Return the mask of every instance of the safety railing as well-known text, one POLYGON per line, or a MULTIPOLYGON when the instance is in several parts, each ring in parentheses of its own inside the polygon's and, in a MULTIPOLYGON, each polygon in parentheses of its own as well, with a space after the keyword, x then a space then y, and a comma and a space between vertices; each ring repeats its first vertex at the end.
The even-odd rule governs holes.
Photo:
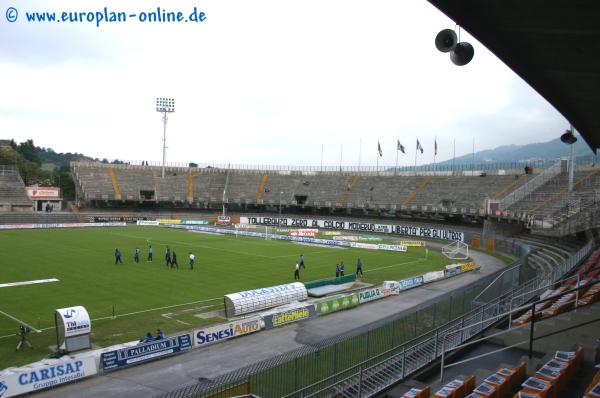
POLYGON ((561 161, 559 161, 547 168, 540 174, 522 186, 516 189, 498 202, 498 208, 503 211, 506 210, 523 198, 557 175, 561 173, 561 161))

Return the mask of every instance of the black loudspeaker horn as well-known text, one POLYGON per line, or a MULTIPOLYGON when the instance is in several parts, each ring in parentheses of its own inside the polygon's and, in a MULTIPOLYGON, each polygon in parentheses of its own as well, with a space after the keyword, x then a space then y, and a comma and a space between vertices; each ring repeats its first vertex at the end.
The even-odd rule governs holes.
POLYGON ((474 50, 471 44, 466 42, 462 42, 457 44, 457 45, 451 53, 450 56, 451 60, 455 65, 459 66, 463 66, 469 63, 472 59, 474 55, 474 50))
POLYGON ((562 136, 561 134, 560 140, 564 143, 568 145, 570 145, 574 144, 577 140, 577 139, 570 130, 566 130, 564 134, 562 136))
POLYGON ((439 51, 444 53, 452 51, 455 49, 458 43, 458 39, 456 33, 451 29, 447 29, 440 31, 437 35, 435 39, 435 43, 436 47, 439 51))

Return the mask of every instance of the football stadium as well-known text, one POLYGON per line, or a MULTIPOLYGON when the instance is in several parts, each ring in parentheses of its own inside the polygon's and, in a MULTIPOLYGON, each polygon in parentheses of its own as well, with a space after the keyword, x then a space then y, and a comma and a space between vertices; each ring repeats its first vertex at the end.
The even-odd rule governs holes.
MULTIPOLYGON (((600 397, 600 332, 600 170, 593 159, 571 156, 524 162, 379 168, 355 166, 271 166, 145 161, 72 161, 69 166, 75 195, 65 198, 58 187, 28 187, 17 165, 0 163, 0 241, 2 245, 0 328, 0 397, 24 396, 55 397, 446 397, 458 398, 600 397)), ((600 145, 598 106, 597 54, 584 45, 570 45, 583 36, 597 36, 600 7, 577 1, 557 1, 550 7, 530 1, 516 3, 428 1, 469 31, 536 90, 573 124, 559 137, 567 146, 582 138, 594 153, 600 145), (548 42, 564 44, 548 55, 548 42), (577 24, 565 18, 569 14, 579 16, 577 24)), ((455 43, 448 50, 455 65, 469 63, 455 43)), ((439 50, 453 40, 452 34, 435 41, 439 50)))

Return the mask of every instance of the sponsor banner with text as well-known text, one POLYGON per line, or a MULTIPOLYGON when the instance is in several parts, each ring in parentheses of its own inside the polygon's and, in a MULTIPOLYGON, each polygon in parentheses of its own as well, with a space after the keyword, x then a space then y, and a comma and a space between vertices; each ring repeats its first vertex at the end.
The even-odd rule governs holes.
POLYGON ((407 251, 407 247, 405 246, 393 245, 379 244, 378 246, 379 250, 383 250, 398 251, 406 252, 407 251))
POLYGON ((26 191, 28 196, 33 199, 56 199, 60 198, 60 188, 44 187, 45 188, 33 187, 26 187, 26 191))
POLYGON ((384 240, 380 237, 368 236, 359 236, 358 239, 360 241, 380 241, 384 240))
POLYGON ((395 233, 403 235, 422 237, 437 239, 457 241, 464 242, 464 233, 447 230, 428 228, 423 228, 403 226, 395 226, 395 233))
POLYGON ((399 281, 399 282, 401 286, 401 290, 407 290, 424 284, 424 281, 423 276, 419 276, 415 277, 409 278, 399 281))
POLYGON ((102 366, 104 370, 111 370, 144 362, 150 360, 158 359, 165 356, 189 350, 192 348, 192 340, 190 334, 185 334, 180 336, 170 337, 141 344, 131 347, 102 353, 101 358, 102 366))
POLYGON ((379 249, 378 245, 374 244, 362 243, 356 243, 352 242, 351 245, 351 247, 355 248, 368 249, 373 250, 377 250, 379 249))
POLYGON ((284 311, 280 312, 267 314, 262 316, 265 325, 265 329, 269 329, 291 323, 302 320, 311 318, 316 316, 316 312, 314 304, 308 304, 308 305, 284 311))
POLYGON ((341 235, 341 232, 337 231, 326 231, 325 230, 324 235, 328 236, 326 235, 332 236, 341 235))
POLYGON ((398 245, 410 247, 423 247, 425 246, 425 242, 423 241, 400 241, 396 242, 398 245))
POLYGON ((240 336, 260 331, 261 329, 261 318, 257 316, 237 321, 210 327, 194 331, 194 346, 203 346, 207 345, 231 338, 240 336))
POLYGON ((206 220, 180 220, 180 224, 187 225, 208 225, 210 221, 206 220))
POLYGON ((318 230, 310 230, 306 229, 308 230, 300 230, 292 231, 288 232, 288 235, 291 236, 309 236, 313 237, 317 235, 318 234, 318 230))
POLYGON ((138 220, 137 223, 137 225, 150 226, 159 226, 158 221, 144 221, 138 220))
POLYGON ((423 279, 424 283, 427 283, 442 279, 445 277, 444 271, 432 271, 434 272, 429 272, 423 275, 423 279))
POLYGON ((324 301, 317 304, 317 313, 321 315, 352 307, 359 304, 359 299, 357 294, 352 294, 354 295, 345 296, 334 299, 324 301))
POLYGON ((48 360, 53 363, 42 366, 29 369, 24 367, 15 369, 13 374, 3 374, 0 378, 0 396, 6 398, 28 393, 91 376, 98 373, 95 358, 92 356, 67 361, 63 360, 48 360))
POLYGON ((218 216, 217 220, 219 221, 217 222, 222 222, 227 223, 231 222, 230 217, 228 216, 218 216))
POLYGON ((392 290, 385 286, 379 286, 373 288, 362 291, 358 293, 359 300, 361 304, 388 296, 392 294, 392 290))
POLYGON ((73 223, 45 224, 26 224, 4 225, 0 225, 0 229, 34 229, 57 228, 69 228, 92 227, 101 227, 126 226, 126 222, 114 222, 110 223, 73 223))
POLYGON ((357 236, 333 236, 334 241, 335 240, 344 241, 357 241, 359 240, 357 236))
POLYGON ((237 228, 246 229, 252 229, 257 227, 254 225, 247 224, 243 224, 237 223, 239 224, 235 224, 236 229, 237 228))
POLYGON ((155 220, 161 225, 166 224, 172 224, 177 225, 181 224, 181 220, 177 220, 161 219, 157 219, 159 220, 155 220))
POLYGON ((460 274, 461 272, 461 268, 459 267, 454 267, 444 270, 444 277, 447 278, 455 276, 460 274))
POLYGON ((470 263, 461 264, 461 272, 467 272, 475 269, 476 267, 476 266, 475 262, 468 262, 470 263))

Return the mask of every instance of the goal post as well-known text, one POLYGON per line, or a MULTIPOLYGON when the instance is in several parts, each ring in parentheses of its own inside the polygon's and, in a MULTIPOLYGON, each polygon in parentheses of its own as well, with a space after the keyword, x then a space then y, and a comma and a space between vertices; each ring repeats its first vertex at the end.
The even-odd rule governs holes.
POLYGON ((468 245, 464 243, 459 241, 454 242, 449 244, 443 247, 442 248, 442 254, 450 259, 468 259, 468 245))

